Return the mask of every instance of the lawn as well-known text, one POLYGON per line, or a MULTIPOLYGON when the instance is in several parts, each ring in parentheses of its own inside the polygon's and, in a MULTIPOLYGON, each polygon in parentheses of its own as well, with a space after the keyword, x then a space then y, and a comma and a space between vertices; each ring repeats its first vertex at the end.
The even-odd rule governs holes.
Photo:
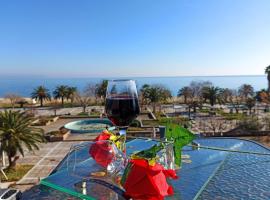
POLYGON ((159 126, 159 120, 142 120, 142 124, 145 126, 159 126))
POLYGON ((99 118, 100 117, 100 113, 98 112, 89 112, 91 113, 87 112, 81 112, 76 115, 80 116, 91 117, 95 117, 99 118))
POLYGON ((218 110, 217 113, 224 117, 226 120, 242 120, 244 119, 246 115, 242 113, 226 113, 221 110, 218 110))
POLYGON ((170 118, 160 118, 159 120, 159 124, 162 125, 167 125, 169 123, 177 124, 183 126, 189 127, 189 123, 190 123, 189 119, 188 119, 184 117, 172 117, 170 118))
POLYGON ((199 109, 198 112, 201 113, 209 113, 211 111, 208 109, 199 109))
POLYGON ((7 181, 1 172, 0 178, 1 176, 1 181, 4 182, 18 181, 19 180, 35 165, 19 165, 19 163, 16 167, 16 169, 4 169, 4 171, 8 178, 8 179, 7 181))

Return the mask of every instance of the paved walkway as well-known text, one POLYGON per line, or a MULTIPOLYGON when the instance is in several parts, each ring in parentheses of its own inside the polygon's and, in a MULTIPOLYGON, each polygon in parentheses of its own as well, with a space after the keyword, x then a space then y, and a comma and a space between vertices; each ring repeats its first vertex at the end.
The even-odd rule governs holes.
MULTIPOLYGON (((68 108, 59 108, 56 110, 56 114, 59 115, 63 115, 70 114, 75 115, 82 112, 83 110, 83 108, 81 107, 72 107, 68 108)), ((53 109, 50 107, 34 107, 34 108, 36 115, 43 116, 47 116, 54 115, 54 109, 53 109)), ((89 106, 86 108, 86 112, 90 112, 93 109, 100 111, 100 112, 104 112, 104 106, 89 106)), ((24 111, 30 109, 30 110, 33 108, 25 108, 27 109, 21 108, 15 108, 12 110, 17 110, 24 111)), ((0 108, 0 112, 5 110, 4 108, 0 108)), ((8 109, 6 110, 10 110, 12 109, 8 109)))
POLYGON ((55 122, 53 122, 50 124, 46 126, 38 126, 38 127, 43 129, 45 133, 52 131, 60 130, 58 129, 60 128, 66 124, 70 122, 79 120, 81 119, 72 118, 70 119, 59 119, 55 122))
POLYGON ((19 184, 34 184, 38 183, 41 178, 47 177, 66 155, 69 151, 70 147, 74 144, 80 143, 78 142, 56 142, 52 143, 40 144, 40 150, 33 152, 26 152, 24 157, 23 157, 18 160, 18 164, 30 164, 35 165, 21 180, 16 183, 19 184))

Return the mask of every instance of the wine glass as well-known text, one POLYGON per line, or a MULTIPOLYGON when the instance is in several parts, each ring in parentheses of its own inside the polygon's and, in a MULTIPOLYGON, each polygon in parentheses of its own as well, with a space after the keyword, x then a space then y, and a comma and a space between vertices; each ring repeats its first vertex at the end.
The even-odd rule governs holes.
POLYGON ((136 88, 136 84, 134 80, 112 80, 108 82, 106 97, 106 99, 105 110, 108 117, 114 125, 118 127, 119 129, 119 134, 121 135, 123 139, 121 149, 124 153, 126 151, 125 150, 126 131, 130 123, 136 118, 140 111, 139 107, 137 90, 136 88))

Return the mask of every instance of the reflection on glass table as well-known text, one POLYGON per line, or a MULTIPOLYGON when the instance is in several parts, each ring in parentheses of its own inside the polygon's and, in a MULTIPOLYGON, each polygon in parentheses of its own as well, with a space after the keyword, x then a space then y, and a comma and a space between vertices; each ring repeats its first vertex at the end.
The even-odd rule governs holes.
MULTIPOLYGON (((219 151, 208 149, 194 149, 188 146, 183 148, 182 168, 177 172, 179 179, 170 183, 174 186, 175 195, 169 199, 185 200, 200 199, 208 200, 217 199, 249 199, 270 200, 270 194, 269 190, 270 184, 270 156, 264 155, 245 154, 219 151)), ((253 142, 245 140, 228 138, 204 138, 194 140, 202 146, 209 146, 242 151, 249 151, 265 153, 270 153, 269 149, 263 146, 253 142)), ((52 197, 55 199, 80 199, 73 195, 62 191, 54 185, 49 187, 41 185, 35 187, 29 191, 23 193, 23 199, 49 199, 52 197)), ((65 184, 65 187, 70 186, 70 190, 75 191, 74 184, 82 179, 68 176, 66 160, 62 162, 63 166, 58 167, 59 171, 45 179, 47 183, 54 178, 65 184)), ((149 140, 134 140, 127 143, 127 154, 150 147, 157 142, 149 140)), ((89 155, 88 151, 84 152, 82 151, 80 155, 76 155, 80 158, 85 158, 89 155)), ((92 191, 91 196, 98 199, 100 198, 96 193, 92 191)))

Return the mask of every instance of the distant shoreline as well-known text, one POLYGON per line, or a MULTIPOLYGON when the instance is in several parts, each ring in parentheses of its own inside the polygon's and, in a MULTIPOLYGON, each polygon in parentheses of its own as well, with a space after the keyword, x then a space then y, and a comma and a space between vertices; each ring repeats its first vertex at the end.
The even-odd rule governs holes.
POLYGON ((37 77, 33 78, 29 77, 22 77, 18 78, 14 77, 10 77, 0 78, 0 97, 4 97, 7 93, 14 93, 20 96, 30 97, 32 92, 34 88, 41 85, 49 89, 50 93, 54 90, 56 86, 61 85, 66 85, 74 87, 77 87, 78 90, 83 90, 87 84, 95 84, 105 79, 132 79, 136 80, 138 91, 143 84, 161 84, 171 90, 173 97, 177 95, 179 89, 185 86, 187 86, 193 81, 208 81, 212 82, 215 86, 223 88, 237 89, 239 87, 243 84, 249 84, 253 86, 255 90, 267 89, 267 80, 266 75, 223 75, 221 76, 172 76, 168 77, 164 76, 156 77, 110 77, 70 78, 37 77))

